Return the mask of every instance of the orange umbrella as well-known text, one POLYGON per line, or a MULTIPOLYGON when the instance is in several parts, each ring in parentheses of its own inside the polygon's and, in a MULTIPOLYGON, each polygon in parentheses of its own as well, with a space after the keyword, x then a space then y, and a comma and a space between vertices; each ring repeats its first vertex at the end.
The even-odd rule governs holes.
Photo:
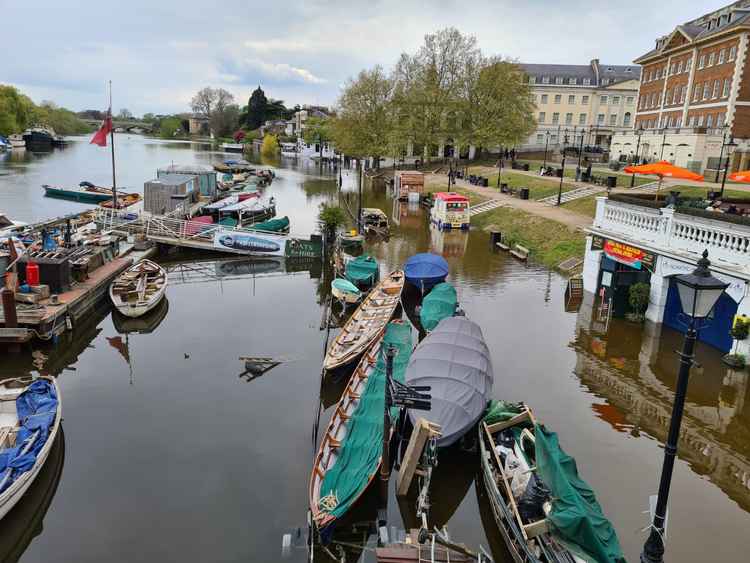
POLYGON ((662 180, 666 177, 699 181, 703 181, 704 177, 687 169, 676 166, 666 161, 660 161, 655 163, 635 166, 631 165, 624 168, 625 172, 631 174, 655 175, 659 177, 659 182, 656 193, 655 199, 658 198, 658 194, 662 180))
POLYGON ((728 179, 734 181, 746 183, 750 183, 750 170, 745 171, 740 171, 732 173, 728 175, 728 179))

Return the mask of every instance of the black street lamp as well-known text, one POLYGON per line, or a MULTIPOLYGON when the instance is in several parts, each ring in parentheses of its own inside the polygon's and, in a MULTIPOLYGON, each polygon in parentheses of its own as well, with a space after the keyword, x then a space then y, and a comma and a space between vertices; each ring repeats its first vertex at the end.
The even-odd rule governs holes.
POLYGON ((563 140, 562 157, 561 170, 560 181, 557 200, 557 206, 561 206, 561 198, 565 167, 566 152, 566 148, 568 141, 568 130, 565 128, 563 140))
POLYGON ((663 159, 664 148, 666 139, 666 128, 665 126, 662 130, 662 140, 661 147, 660 156, 659 160, 662 161, 663 159))
MULTIPOLYGON (((635 132, 637 139, 637 144, 635 158, 635 165, 638 165, 640 147, 641 137, 643 133, 643 127, 641 122, 635 132)), ((634 187, 635 179, 635 173, 632 174, 630 188, 634 187)))
POLYGON ((501 147, 498 164, 498 173, 497 186, 495 186, 499 189, 500 188, 502 171, 503 167, 503 160, 504 150, 502 146, 501 147))
POLYGON ((546 138, 544 156, 543 169, 546 169, 547 154, 548 150, 549 140, 550 134, 548 129, 546 132, 546 138))
POLYGON ((723 152, 726 145, 726 130, 728 126, 727 124, 722 126, 722 143, 719 160, 719 165, 716 171, 714 182, 717 183, 719 182, 719 175, 721 171, 721 166, 723 159, 723 152))
POLYGON ((694 362, 694 348, 697 336, 696 321, 702 321, 708 317, 719 299, 729 285, 712 276, 709 269, 708 251, 706 249, 692 274, 682 274, 675 277, 683 313, 689 317, 689 324, 680 358, 680 365, 674 402, 665 450, 664 459, 655 512, 650 534, 644 546, 641 556, 641 563, 659 563, 663 561, 666 511, 675 458, 677 451, 680 429, 687 389, 690 369, 694 362))
MULTIPOLYGON (((730 134, 728 143, 723 142, 722 147, 722 155, 724 151, 725 146, 727 155, 725 164, 720 193, 720 198, 723 198, 724 189, 731 157, 733 153, 737 146, 737 144, 734 140, 732 135, 730 134)), ((721 159, 719 165, 721 167, 721 159)))

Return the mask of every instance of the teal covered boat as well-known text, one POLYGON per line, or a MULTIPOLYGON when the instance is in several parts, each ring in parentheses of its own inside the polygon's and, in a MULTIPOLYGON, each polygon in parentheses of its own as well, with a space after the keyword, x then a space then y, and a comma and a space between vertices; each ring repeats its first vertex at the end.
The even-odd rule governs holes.
POLYGON ((345 269, 345 277, 351 282, 359 287, 370 287, 379 281, 379 267, 377 261, 371 256, 364 254, 346 263, 345 269))
POLYGON ((342 278, 336 278, 331 282, 332 293, 335 297, 344 303, 356 303, 361 299, 362 293, 356 286, 347 280, 342 278))
POLYGON ((261 230, 271 232, 289 232, 290 222, 288 216, 285 216, 280 218, 268 220, 250 225, 247 227, 257 230, 261 230))
MULTIPOLYGON (((410 326, 400 321, 393 321, 386 326, 384 336, 377 341, 363 357, 351 378, 333 415, 321 443, 315 460, 310 483, 310 507, 316 524, 320 530, 327 528, 346 513, 377 476, 382 457, 383 419, 385 404, 386 359, 383 351, 394 345, 397 351, 393 364, 393 379, 402 383, 411 352, 412 343, 410 326)), ((394 420, 398 415, 398 408, 391 408, 391 416, 394 420)))
POLYGON ((433 330, 439 323, 443 319, 454 315, 457 307, 457 294, 455 288, 449 283, 444 282, 435 286, 424 299, 420 313, 420 321, 424 330, 428 332, 433 330))

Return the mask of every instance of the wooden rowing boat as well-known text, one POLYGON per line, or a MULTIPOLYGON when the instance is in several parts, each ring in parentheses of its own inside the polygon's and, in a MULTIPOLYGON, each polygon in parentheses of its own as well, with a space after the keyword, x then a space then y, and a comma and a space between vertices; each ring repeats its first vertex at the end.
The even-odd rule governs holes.
POLYGON ((139 317, 151 310, 161 301, 165 293, 167 282, 167 275, 165 270, 157 264, 149 260, 144 260, 132 266, 116 278, 110 286, 109 292, 112 301, 119 312, 128 317, 139 317))
POLYGON ((372 343, 375 339, 379 337, 392 317, 399 303, 404 284, 404 276, 403 271, 397 270, 385 277, 371 292, 363 301, 344 326, 328 350, 324 362, 324 368, 329 371, 346 366, 357 360, 372 343))
MULTIPOLYGON (((310 480, 309 499, 313 519, 318 529, 322 531, 344 516, 367 489, 377 474, 382 460, 383 417, 385 396, 386 362, 383 352, 384 348, 395 347, 396 353, 393 363, 392 380, 402 382, 412 347, 410 326, 399 319, 388 324, 362 358, 343 392, 322 439, 315 459, 310 480)), ((397 408, 391 411, 392 416, 396 416, 397 408)))
POLYGON ((13 451, 17 445, 20 449, 12 455, 20 457, 30 454, 35 456, 33 465, 26 470, 20 469, 11 462, 0 474, 0 520, 4 517, 18 502, 34 481, 44 465, 60 428, 61 410, 59 390, 55 378, 44 376, 34 380, 27 378, 16 378, 0 382, 0 452, 13 451), (41 403, 30 402, 31 407, 27 407, 28 413, 25 413, 21 421, 18 410, 18 400, 21 395, 27 392, 37 396, 43 396, 47 399, 41 403), (45 424, 40 426, 43 417, 49 418, 49 427, 45 424), (17 442, 18 436, 27 436, 22 442, 17 442))

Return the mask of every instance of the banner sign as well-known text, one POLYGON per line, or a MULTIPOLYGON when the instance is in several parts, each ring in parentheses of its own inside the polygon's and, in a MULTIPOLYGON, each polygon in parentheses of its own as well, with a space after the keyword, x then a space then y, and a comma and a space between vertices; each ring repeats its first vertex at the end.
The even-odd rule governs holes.
POLYGON ((286 242, 285 238, 271 235, 251 234, 228 230, 218 230, 214 236, 214 247, 218 249, 230 249, 247 254, 278 256, 284 256, 285 252, 286 242))
POLYGON ((592 250, 603 250, 605 255, 611 259, 636 269, 642 269, 644 266, 648 268, 653 268, 656 259, 655 255, 637 247, 631 246, 627 244, 595 235, 592 238, 592 250))

